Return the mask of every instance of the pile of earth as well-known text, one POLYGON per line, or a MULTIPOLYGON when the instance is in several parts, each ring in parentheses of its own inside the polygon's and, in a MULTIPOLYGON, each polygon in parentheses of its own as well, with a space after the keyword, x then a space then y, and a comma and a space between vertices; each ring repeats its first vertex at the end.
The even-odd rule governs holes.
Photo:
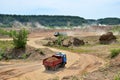
POLYGON ((74 46, 78 46, 86 44, 84 42, 84 41, 77 38, 69 37, 71 38, 68 38, 64 40, 63 39, 62 45, 65 47, 74 46))
POLYGON ((99 41, 101 44, 109 44, 115 42, 116 42, 116 37, 114 36, 112 32, 109 32, 100 36, 99 41))
POLYGON ((38 52, 36 53, 31 54, 28 58, 28 60, 42 60, 50 56, 55 54, 56 53, 51 50, 47 48, 42 48, 40 49, 35 49, 37 50, 34 50, 38 52))
POLYGON ((6 50, 4 55, 3 56, 3 60, 12 59, 21 59, 34 60, 41 60, 48 57, 49 56, 53 55, 54 53, 54 52, 47 48, 43 48, 39 49, 41 48, 36 49, 36 48, 30 46, 26 46, 26 48, 22 48, 18 49, 17 48, 11 49, 6 50))
POLYGON ((78 46, 84 45, 86 43, 84 41, 79 39, 80 38, 72 37, 67 37, 69 38, 65 38, 61 39, 60 44, 58 44, 58 39, 53 39, 49 41, 46 45, 47 46, 53 46, 58 45, 66 47, 75 46, 77 47, 78 46))
POLYGON ((118 74, 120 70, 120 55, 119 55, 113 59, 110 60, 110 63, 107 67, 103 68, 100 69, 94 72, 90 73, 85 76, 83 80, 116 80, 114 79, 117 74, 118 76, 118 74))

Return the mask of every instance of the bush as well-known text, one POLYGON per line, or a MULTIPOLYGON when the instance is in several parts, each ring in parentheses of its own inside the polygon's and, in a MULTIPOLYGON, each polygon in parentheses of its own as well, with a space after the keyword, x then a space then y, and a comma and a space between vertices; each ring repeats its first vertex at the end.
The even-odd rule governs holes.
POLYGON ((120 52, 120 49, 114 49, 112 50, 111 51, 111 58, 113 58, 117 56, 120 52))
POLYGON ((4 51, 2 50, 0 50, 0 60, 2 60, 4 55, 4 51))
POLYGON ((28 31, 24 29, 22 29, 18 32, 16 31, 12 31, 12 35, 11 35, 13 38, 13 42, 15 46, 15 48, 25 48, 27 41, 27 39, 28 31))
POLYGON ((111 31, 114 32, 118 32, 119 35, 120 33, 120 26, 114 26, 111 31))
POLYGON ((21 57, 22 59, 26 59, 28 56, 28 54, 24 53, 21 57))
POLYGON ((59 37, 58 35, 57 41, 57 45, 61 45, 60 46, 62 45, 62 41, 67 38, 67 36, 61 35, 59 37))

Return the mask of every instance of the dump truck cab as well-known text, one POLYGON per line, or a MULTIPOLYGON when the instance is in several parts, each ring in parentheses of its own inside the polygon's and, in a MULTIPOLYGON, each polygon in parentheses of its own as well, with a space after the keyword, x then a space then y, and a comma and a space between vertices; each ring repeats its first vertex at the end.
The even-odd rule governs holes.
POLYGON ((61 56, 62 57, 62 61, 65 65, 67 61, 66 54, 65 54, 61 52, 57 52, 55 56, 61 56))

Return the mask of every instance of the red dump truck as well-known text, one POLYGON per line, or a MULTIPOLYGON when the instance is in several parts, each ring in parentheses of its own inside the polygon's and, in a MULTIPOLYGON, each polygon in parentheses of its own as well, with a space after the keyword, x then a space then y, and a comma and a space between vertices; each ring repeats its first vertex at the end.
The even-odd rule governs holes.
POLYGON ((43 64, 46 70, 56 70, 61 67, 64 67, 66 63, 67 59, 66 58, 66 54, 64 54, 60 52, 56 53, 55 55, 51 55, 53 56, 47 58, 43 60, 43 64))

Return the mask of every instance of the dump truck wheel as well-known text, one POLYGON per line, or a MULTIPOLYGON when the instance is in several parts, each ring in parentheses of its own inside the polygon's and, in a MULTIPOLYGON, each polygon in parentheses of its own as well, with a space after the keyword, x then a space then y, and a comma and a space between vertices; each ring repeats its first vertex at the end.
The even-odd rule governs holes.
POLYGON ((59 67, 59 65, 56 65, 53 69, 53 71, 56 71, 59 67))
POLYGON ((51 70, 56 71, 57 69, 57 67, 56 66, 51 70))
POLYGON ((47 66, 44 67, 46 68, 44 69, 49 70, 49 67, 47 66))
POLYGON ((60 67, 63 68, 65 67, 65 63, 62 63, 60 67))

